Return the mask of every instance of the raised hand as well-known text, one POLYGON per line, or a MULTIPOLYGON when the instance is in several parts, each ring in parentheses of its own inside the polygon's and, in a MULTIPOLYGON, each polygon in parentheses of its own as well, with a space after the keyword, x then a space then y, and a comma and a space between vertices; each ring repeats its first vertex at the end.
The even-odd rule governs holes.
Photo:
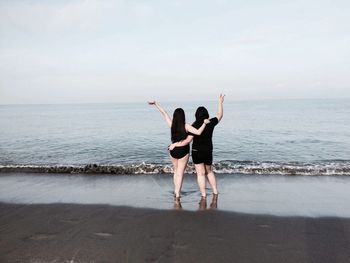
POLYGON ((206 124, 210 123, 210 120, 209 119, 205 119, 204 122, 206 124))
POLYGON ((221 94, 220 93, 219 97, 218 101, 219 99, 219 103, 223 103, 224 101, 224 99, 225 95, 221 94))
POLYGON ((169 128, 171 128, 172 122, 172 120, 164 108, 160 105, 158 101, 148 101, 148 104, 153 106, 154 105, 160 112, 164 117, 167 124, 169 128))

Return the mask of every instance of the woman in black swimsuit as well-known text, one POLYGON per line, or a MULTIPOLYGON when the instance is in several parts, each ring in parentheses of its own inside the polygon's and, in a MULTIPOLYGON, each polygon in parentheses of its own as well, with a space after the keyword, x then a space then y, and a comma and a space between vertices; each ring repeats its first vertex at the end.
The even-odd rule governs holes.
MULTIPOLYGON (((212 165, 213 159, 213 148, 212 139, 213 131, 215 127, 221 120, 223 116, 223 109, 224 95, 220 95, 218 101, 218 111, 216 117, 210 119, 210 123, 206 126, 202 134, 198 135, 194 134, 190 135, 184 140, 180 142, 174 143, 168 148, 172 149, 176 149, 178 147, 183 147, 188 144, 193 140, 192 149, 192 157, 195 167, 197 174, 197 179, 201 194, 202 199, 201 203, 206 197, 206 175, 211 186, 213 194, 213 203, 216 202, 218 194, 217 185, 215 175, 213 171, 212 165)), ((197 120, 193 123, 193 127, 197 128, 202 125, 204 120, 209 118, 208 110, 204 107, 198 107, 195 115, 197 120)))
MULTIPOLYGON (((158 102, 154 101, 147 102, 151 105, 155 105, 164 117, 167 124, 171 130, 171 137, 172 143, 179 142, 187 138, 187 133, 191 133, 193 134, 200 135, 203 131, 206 125, 209 121, 205 119, 198 129, 195 128, 185 122, 185 114, 182 108, 178 108, 175 110, 173 115, 173 119, 171 119, 167 112, 162 108, 158 102)), ((184 172, 188 162, 190 149, 188 143, 182 147, 178 147, 170 151, 170 157, 173 165, 174 173, 174 183, 175 189, 174 193, 175 201, 180 199, 180 194, 183 181, 184 172)))

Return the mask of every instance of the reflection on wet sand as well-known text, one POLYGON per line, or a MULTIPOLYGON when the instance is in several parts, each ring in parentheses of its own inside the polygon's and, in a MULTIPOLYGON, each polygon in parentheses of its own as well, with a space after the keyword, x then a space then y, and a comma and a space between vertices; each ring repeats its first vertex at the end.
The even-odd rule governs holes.
MULTIPOLYGON (((218 205, 218 194, 213 194, 212 199, 208 210, 207 205, 207 197, 204 197, 202 196, 199 202, 199 204, 198 211, 202 211, 209 210, 217 209, 218 205)), ((182 207, 180 197, 174 197, 174 201, 173 208, 176 210, 182 210, 182 207)))
MULTIPOLYGON (((218 207, 217 197, 211 194, 199 205, 199 191, 195 176, 188 176, 184 185, 181 200, 174 201, 171 197, 173 185, 169 176, 160 175, 140 176, 114 176, 92 175, 87 176, 73 175, 17 174, 0 174, 0 203, 35 204, 68 203, 81 204, 106 204, 116 206, 124 206, 163 209, 179 209, 195 211, 199 209, 214 209, 218 207)), ((220 210, 256 214, 265 214, 281 216, 298 216, 317 217, 322 216, 345 217, 350 218, 350 177, 303 177, 297 176, 293 177, 279 176, 235 176, 218 174, 218 181, 220 188, 220 210)))
MULTIPOLYGON (((199 202, 199 206, 198 211, 202 211, 207 210, 207 198, 202 196, 199 202)), ((211 203, 209 207, 210 207, 209 210, 216 209, 217 209, 218 205, 218 194, 213 194, 211 203)))
POLYGON ((203 211, 207 209, 207 204, 206 197, 204 197, 202 196, 199 202, 199 206, 198 210, 201 211, 203 211))
POLYGON ((210 208, 213 209, 217 209, 218 205, 218 194, 213 194, 212 201, 210 205, 210 208))
POLYGON ((182 207, 180 197, 174 197, 174 207, 173 205, 174 209, 178 210, 182 210, 182 207))

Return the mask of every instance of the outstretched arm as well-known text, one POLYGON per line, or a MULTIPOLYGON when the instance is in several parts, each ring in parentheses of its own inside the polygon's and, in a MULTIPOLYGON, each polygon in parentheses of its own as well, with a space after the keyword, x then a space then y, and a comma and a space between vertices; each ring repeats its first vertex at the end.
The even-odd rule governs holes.
POLYGON ((168 150, 172 150, 176 147, 179 147, 188 145, 193 139, 193 135, 188 135, 185 140, 180 141, 175 143, 172 143, 171 146, 170 144, 168 148, 170 149, 168 150))
POLYGON ((220 95, 218 99, 218 111, 216 116, 219 122, 220 122, 223 116, 223 104, 225 95, 220 94, 220 95))
POLYGON ((203 131, 206 125, 207 124, 211 122, 207 119, 205 119, 202 125, 199 129, 197 129, 190 125, 186 123, 185 127, 187 132, 189 132, 195 135, 201 135, 201 134, 203 131))
POLYGON ((161 113, 165 119, 166 122, 169 127, 170 128, 171 128, 172 122, 172 120, 166 111, 158 102, 154 101, 148 101, 148 104, 151 105, 155 105, 157 108, 161 113))

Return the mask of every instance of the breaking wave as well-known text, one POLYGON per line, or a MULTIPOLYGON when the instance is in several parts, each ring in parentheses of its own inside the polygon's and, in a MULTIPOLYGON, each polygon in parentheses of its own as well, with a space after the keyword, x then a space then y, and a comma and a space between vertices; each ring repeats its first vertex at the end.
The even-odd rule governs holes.
MULTIPOLYGON (((267 162, 248 161, 224 160, 214 164, 215 173, 226 174, 281 175, 350 175, 350 161, 346 160, 330 160, 306 163, 298 162, 267 162)), ((138 164, 103 165, 98 164, 76 165, 0 165, 0 172, 5 173, 11 172, 30 173, 58 173, 81 174, 111 174, 122 175, 153 174, 172 174, 172 165, 145 163, 138 164)), ((189 164, 185 173, 195 173, 195 169, 193 164, 189 164)))

